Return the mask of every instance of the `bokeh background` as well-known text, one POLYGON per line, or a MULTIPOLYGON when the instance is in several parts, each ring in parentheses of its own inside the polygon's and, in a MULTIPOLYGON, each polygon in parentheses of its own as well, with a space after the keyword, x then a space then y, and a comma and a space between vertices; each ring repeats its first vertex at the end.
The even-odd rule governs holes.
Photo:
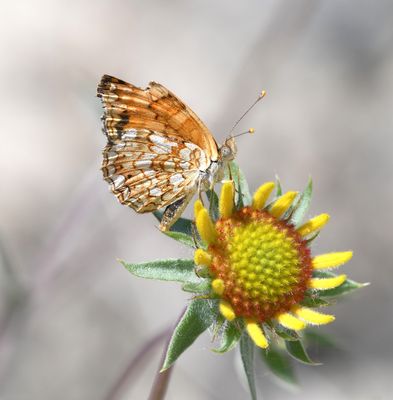
MULTIPOLYGON (((99 166, 105 139, 100 130, 101 105, 95 96, 96 84, 105 72, 144 87, 151 79, 163 83, 193 108, 221 143, 232 125, 263 88, 269 95, 242 121, 239 131, 254 126, 256 135, 239 139, 238 161, 248 177, 252 189, 279 174, 285 189, 303 189, 310 174, 314 178, 315 196, 310 216, 328 211, 333 218, 315 245, 315 252, 354 249, 355 257, 343 270, 356 280, 373 284, 331 308, 338 320, 321 331, 335 336, 338 349, 317 349, 313 355, 325 365, 318 367, 296 366, 301 387, 296 390, 279 386, 262 366, 256 370, 261 399, 391 399, 393 364, 393 267, 392 263, 393 143, 393 3, 389 0, 294 0, 214 1, 24 0, 0 3, 0 41, 2 94, 0 98, 1 131, 0 264, 0 398, 8 400, 88 400, 146 399, 160 359, 164 333, 176 319, 189 297, 177 285, 137 279, 122 268, 116 258, 136 262, 168 257, 192 257, 189 251, 159 233, 152 215, 138 215, 117 203, 102 180, 99 166)), ((220 356, 213 354, 207 333, 177 361, 167 399, 248 399, 247 389, 238 377, 236 352, 220 356)))

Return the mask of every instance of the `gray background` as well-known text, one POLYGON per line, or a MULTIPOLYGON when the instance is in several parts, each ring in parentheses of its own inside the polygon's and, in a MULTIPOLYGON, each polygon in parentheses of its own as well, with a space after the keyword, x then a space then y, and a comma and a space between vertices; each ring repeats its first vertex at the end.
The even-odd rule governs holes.
MULTIPOLYGON (((109 73, 144 87, 152 79, 165 84, 196 111, 221 143, 237 118, 263 88, 269 95, 242 122, 239 130, 254 126, 256 135, 240 139, 237 159, 247 175, 252 189, 279 174, 285 189, 302 189, 311 173, 316 187, 311 215, 328 211, 333 218, 316 243, 314 252, 354 249, 355 259, 340 270, 359 281, 372 281, 372 285, 330 309, 338 317, 335 323, 320 330, 335 336, 339 349, 326 351, 321 348, 313 355, 325 365, 315 368, 298 365, 297 371, 302 387, 292 392, 275 384, 264 367, 256 369, 261 396, 270 399, 390 399, 392 368, 392 199, 393 3, 389 0, 316 1, 309 0, 253 1, 133 1, 28 0, 0 3, 1 96, 0 101, 1 128, 0 165, 1 170, 0 223, 1 266, 0 337, 0 399, 104 400, 132 360, 149 340, 156 340, 121 387, 117 399, 146 399, 159 360, 162 344, 158 335, 176 319, 189 297, 176 285, 132 278, 118 263, 116 257, 135 262, 168 257, 192 257, 192 252, 159 234, 152 216, 136 214, 117 203, 102 180, 99 165, 105 139, 100 132, 101 107, 94 91, 101 74, 109 73)), ((245 399, 249 396, 238 376, 235 352, 221 356, 213 355, 207 333, 177 362, 167 399, 245 399)))

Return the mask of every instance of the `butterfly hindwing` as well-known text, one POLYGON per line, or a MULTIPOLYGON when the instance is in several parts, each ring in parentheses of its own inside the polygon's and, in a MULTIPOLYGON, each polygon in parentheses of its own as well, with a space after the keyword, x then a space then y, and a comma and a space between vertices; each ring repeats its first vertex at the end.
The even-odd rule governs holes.
POLYGON ((131 129, 123 132, 120 138, 108 144, 104 150, 104 158, 102 168, 105 180, 111 184, 111 189, 121 203, 131 207, 138 212, 146 212, 153 211, 173 203, 184 197, 188 197, 195 192, 200 171, 206 169, 209 164, 205 152, 194 144, 186 142, 175 136, 169 136, 155 131, 131 129))

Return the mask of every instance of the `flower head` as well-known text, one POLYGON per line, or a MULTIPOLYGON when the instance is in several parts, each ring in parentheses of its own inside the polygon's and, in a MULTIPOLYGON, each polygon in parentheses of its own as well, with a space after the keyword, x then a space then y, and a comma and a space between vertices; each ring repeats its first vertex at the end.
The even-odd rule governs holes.
POLYGON ((333 289, 343 284, 346 279, 345 275, 316 278, 312 271, 336 267, 348 261, 353 256, 351 251, 312 256, 310 249, 310 238, 324 226, 330 218, 327 214, 322 214, 299 226, 295 226, 292 218, 296 208, 298 193, 293 191, 287 192, 270 204, 265 205, 275 185, 271 182, 265 183, 255 192, 251 206, 235 207, 235 189, 232 181, 228 181, 223 184, 219 201, 219 218, 214 222, 199 200, 195 203, 195 213, 196 225, 201 238, 206 245, 206 249, 196 249, 194 256, 195 264, 206 266, 212 276, 211 291, 219 300, 219 311, 226 320, 232 321, 238 318, 243 320, 249 335, 257 346, 264 348, 268 347, 269 342, 265 333, 265 326, 278 324, 288 329, 299 331, 305 328, 307 324, 316 325, 328 324, 334 320, 334 315, 323 314, 303 305, 313 290, 324 290, 333 289))
MULTIPOLYGON (((139 264, 123 263, 132 274, 144 278, 180 282, 183 290, 194 294, 175 327, 167 348, 162 371, 170 368, 183 352, 205 331, 210 328, 220 339, 219 347, 212 349, 218 353, 224 353, 238 346, 252 397, 256 400, 256 393, 253 366, 255 345, 261 348, 259 354, 267 367, 278 377, 292 383, 296 382, 291 366, 289 356, 307 364, 316 364, 308 355, 305 345, 315 343, 322 345, 330 341, 326 337, 310 330, 300 332, 309 325, 322 325, 334 321, 334 315, 318 312, 316 308, 329 305, 341 296, 367 285, 353 281, 329 271, 352 259, 352 251, 347 251, 316 255, 311 253, 311 244, 329 219, 329 215, 322 214, 302 223, 311 201, 312 185, 311 180, 302 193, 290 191, 282 195, 279 183, 273 201, 268 201, 276 185, 271 182, 265 183, 251 197, 244 175, 233 160, 228 167, 233 180, 223 183, 219 199, 213 190, 208 192, 209 206, 205 208, 201 201, 196 201, 194 206, 195 220, 180 218, 165 235, 194 249, 194 259, 173 259, 157 260, 139 264)), ((160 221, 163 215, 158 212, 154 214, 160 221)))

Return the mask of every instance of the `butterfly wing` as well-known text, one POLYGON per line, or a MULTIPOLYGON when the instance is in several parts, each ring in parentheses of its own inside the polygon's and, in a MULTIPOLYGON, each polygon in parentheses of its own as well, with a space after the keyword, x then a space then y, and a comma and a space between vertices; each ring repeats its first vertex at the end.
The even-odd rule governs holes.
POLYGON ((152 81, 146 89, 142 89, 126 82, 104 74, 97 90, 97 95, 102 99, 105 110, 103 118, 104 128, 109 140, 113 140, 119 137, 124 130, 133 129, 147 129, 178 137, 189 143, 193 143, 203 149, 210 160, 216 161, 218 157, 218 150, 217 145, 211 133, 194 112, 165 87, 152 81))
POLYGON ((166 206, 160 229, 167 231, 180 215, 196 190, 200 179, 209 168, 212 162, 218 160, 218 148, 213 136, 193 111, 162 85, 152 82, 148 88, 141 89, 126 82, 104 74, 97 90, 97 94, 102 100, 104 108, 103 129, 109 141, 103 152, 104 156, 102 168, 105 180, 111 184, 111 189, 121 203, 126 205, 141 213, 150 212, 166 206))
POLYGON ((133 129, 122 131, 120 138, 113 139, 105 148, 103 152, 104 157, 102 167, 104 178, 111 185, 111 189, 121 203, 126 205, 141 213, 153 211, 167 206, 185 197, 189 198, 195 192, 200 171, 206 170, 210 163, 204 151, 196 145, 185 141, 179 137, 145 129, 133 129))

